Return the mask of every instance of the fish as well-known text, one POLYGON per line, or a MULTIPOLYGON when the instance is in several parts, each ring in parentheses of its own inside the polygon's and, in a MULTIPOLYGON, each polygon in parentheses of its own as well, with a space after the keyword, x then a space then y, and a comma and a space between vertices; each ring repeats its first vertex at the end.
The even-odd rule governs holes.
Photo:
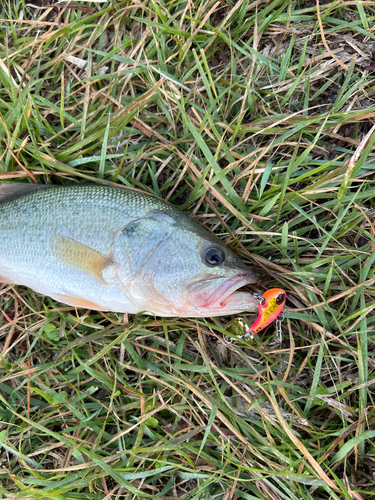
POLYGON ((258 333, 279 317, 283 313, 283 309, 286 301, 286 292, 282 289, 278 288, 274 288, 266 291, 260 301, 258 307, 258 316, 256 320, 246 332, 245 337, 249 336, 252 338, 258 333))
POLYGON ((216 237, 192 220, 188 214, 152 195, 129 188, 92 184, 54 185, 36 185, 16 183, 5 183, 0 186, 0 282, 26 286, 38 293, 77 308, 135 314, 142 313, 165 317, 209 317, 235 314, 256 309, 258 301, 251 293, 238 289, 258 282, 258 275, 216 237))

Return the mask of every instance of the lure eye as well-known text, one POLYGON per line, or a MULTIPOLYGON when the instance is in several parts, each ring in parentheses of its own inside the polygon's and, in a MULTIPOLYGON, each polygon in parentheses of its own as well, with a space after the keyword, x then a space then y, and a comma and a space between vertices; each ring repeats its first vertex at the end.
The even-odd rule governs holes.
POLYGON ((221 249, 217 248, 209 248, 206 252, 204 256, 205 262, 210 266, 216 266, 222 263, 225 259, 225 257, 224 253, 221 249))
POLYGON ((285 293, 280 293, 276 298, 276 303, 277 305, 281 305, 285 300, 285 293))

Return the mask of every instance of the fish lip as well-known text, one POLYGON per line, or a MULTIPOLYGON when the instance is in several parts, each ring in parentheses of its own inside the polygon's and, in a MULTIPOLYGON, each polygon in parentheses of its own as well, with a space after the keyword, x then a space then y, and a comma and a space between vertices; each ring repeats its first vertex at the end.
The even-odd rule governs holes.
POLYGON ((257 283, 257 275, 251 272, 242 271, 231 277, 215 276, 209 276, 205 279, 201 279, 191 284, 187 293, 186 299, 190 305, 188 308, 194 310, 194 316, 206 316, 230 314, 246 310, 255 310, 258 302, 251 293, 237 290, 246 285, 257 283), (208 289, 213 285, 214 291, 205 297, 206 284, 208 289))
POLYGON ((246 285, 254 283, 254 277, 248 273, 244 272, 237 275, 224 281, 207 300, 201 307, 208 308, 214 308, 222 306, 224 307, 226 306, 222 304, 240 288, 246 285))

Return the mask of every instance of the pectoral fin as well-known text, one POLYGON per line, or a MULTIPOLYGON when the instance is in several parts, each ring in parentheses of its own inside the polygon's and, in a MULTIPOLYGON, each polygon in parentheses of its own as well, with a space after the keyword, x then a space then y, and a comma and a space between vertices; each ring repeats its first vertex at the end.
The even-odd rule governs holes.
POLYGON ((112 261, 102 254, 93 249, 70 238, 65 236, 59 236, 52 241, 52 246, 55 256, 64 262, 72 265, 87 273, 91 274, 100 281, 105 282, 102 272, 108 265, 112 264, 112 261))

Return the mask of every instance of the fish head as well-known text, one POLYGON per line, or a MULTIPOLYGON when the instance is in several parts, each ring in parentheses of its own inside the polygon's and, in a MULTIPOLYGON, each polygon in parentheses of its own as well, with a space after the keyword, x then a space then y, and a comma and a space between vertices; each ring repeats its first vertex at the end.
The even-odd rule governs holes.
POLYGON ((122 250, 132 271, 123 280, 128 296, 140 309, 160 316, 207 317, 232 314, 247 310, 255 310, 259 302, 249 292, 238 291, 241 287, 258 282, 257 275, 215 237, 189 219, 183 221, 165 217, 144 220, 137 228, 133 227, 134 233, 138 235, 138 245, 132 247, 133 255, 129 255, 129 246, 122 241, 122 250), (140 234, 148 236, 139 239, 140 234))
POLYGON ((195 273, 190 276, 186 275, 182 289, 184 298, 183 305, 194 308, 196 316, 215 316, 233 314, 246 310, 255 310, 259 302, 248 292, 238 290, 244 286, 256 283, 258 279, 254 272, 248 267, 230 250, 214 237, 205 237, 194 238, 190 237, 190 250, 196 264, 195 273))

